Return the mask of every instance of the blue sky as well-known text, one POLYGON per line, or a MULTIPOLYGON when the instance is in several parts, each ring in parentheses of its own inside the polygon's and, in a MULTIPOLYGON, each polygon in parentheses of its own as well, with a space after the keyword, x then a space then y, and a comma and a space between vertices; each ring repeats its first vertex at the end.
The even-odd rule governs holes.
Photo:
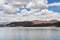
MULTIPOLYGON (((56 12, 60 12, 60 6, 49 6, 48 9, 53 11, 56 12)), ((52 3, 56 3, 60 2, 60 0, 48 0, 48 4, 52 3)))
POLYGON ((48 3, 60 2, 60 0, 48 0, 48 3))
MULTIPOLYGON (((50 6, 49 5, 48 10, 51 10, 55 12, 60 12, 60 6, 50 6)), ((56 3, 60 2, 60 0, 48 0, 48 4, 52 3, 56 3)), ((25 9, 29 11, 32 9, 28 8, 21 8, 24 9, 25 9)), ((0 10, 1 11, 2 11, 1 7, 0 10)), ((6 2, 5 4, 7 4, 6 2)), ((18 12, 20 12, 19 10, 18 12)), ((22 9, 20 9, 20 10, 21 10, 22 9)))
MULTIPOLYGON (((52 10, 52 11, 60 13, 60 6, 50 6, 49 5, 48 10, 52 10)), ((48 4, 55 3, 56 3, 60 2, 60 0, 48 0, 48 4)), ((23 9, 30 10, 29 8, 21 8, 23 9)), ((20 12, 22 11, 17 11, 20 12)))
MULTIPOLYGON (((60 13, 60 6, 50 6, 49 5, 48 10, 52 10, 52 11, 60 13)), ((60 2, 60 0, 48 0, 48 4, 52 3, 56 3, 60 2)), ((29 8, 27 9, 28 8, 24 8, 27 10, 31 10, 29 8)))

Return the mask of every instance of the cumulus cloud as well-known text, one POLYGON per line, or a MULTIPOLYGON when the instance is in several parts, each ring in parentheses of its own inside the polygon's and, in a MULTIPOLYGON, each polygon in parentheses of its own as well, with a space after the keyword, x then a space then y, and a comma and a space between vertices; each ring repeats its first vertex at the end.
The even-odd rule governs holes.
MULTIPOLYGON (((47 15, 54 14, 58 14, 54 12, 47 9, 44 9, 38 12, 35 13, 38 15, 47 15)), ((34 12, 33 14, 35 14, 34 12)))
POLYGON ((30 13, 25 9, 21 11, 21 14, 24 15, 28 15, 30 13))
MULTIPOLYGON (((47 0, 15 0, 15 2, 22 2, 22 4, 27 4, 31 2, 41 1, 46 4, 47 2, 47 0)), ((13 0, 11 0, 11 1, 12 1, 13 0)))
POLYGON ((32 17, 31 20, 43 20, 47 21, 52 20, 60 20, 59 18, 60 18, 59 14, 60 15, 59 13, 56 13, 52 11, 45 9, 44 10, 40 11, 42 12, 32 13, 33 14, 29 16, 32 17))
POLYGON ((56 13, 47 9, 45 9, 40 12, 43 14, 51 14, 54 13, 52 14, 56 13))
POLYGON ((60 2, 58 3, 53 3, 47 5, 49 6, 60 6, 60 2))
MULTIPOLYGON (((60 20, 59 17, 60 19, 60 14, 54 12, 47 9, 45 9, 38 12, 35 12, 36 10, 35 11, 33 10, 30 11, 22 10, 21 14, 15 17, 18 19, 20 18, 19 22, 20 21, 23 20, 21 21, 26 21, 39 20, 47 21, 54 20, 60 20), (33 13, 33 11, 34 11, 34 12, 33 13), (21 17, 18 17, 19 16, 21 17)), ((17 19, 16 21, 18 21, 17 19)))
POLYGON ((29 0, 15 0, 16 2, 20 2, 19 1, 23 3, 27 3, 31 1, 29 0))
POLYGON ((35 1, 37 2, 32 2, 28 3, 27 7, 34 9, 41 8, 47 8, 47 4, 41 1, 35 1))
POLYGON ((13 4, 13 3, 17 4, 16 3, 19 2, 18 4, 26 4, 30 2, 30 0, 7 0, 8 2, 13 4))
POLYGON ((4 0, 0 0, 0 4, 4 2, 4 0))
POLYGON ((4 8, 9 9, 13 9, 13 6, 11 5, 3 5, 4 8))
MULTIPOLYGON (((12 6, 16 7, 14 6, 18 7, 17 6, 19 7, 23 5, 24 4, 28 5, 27 6, 27 7, 35 9, 38 8, 43 8, 43 9, 47 7, 47 3, 46 0, 41 1, 43 0, 38 1, 40 0, 14 0, 16 1, 12 0, 14 1, 10 0, 8 0, 6 1, 12 4, 12 6)), ((11 5, 6 5, 8 6, 4 5, 6 8, 12 8, 11 5)), ((5 0, 1 1, 4 2, 4 1, 5 0)))
MULTIPOLYGON (((5 15, 5 17, 2 17, 2 20, 3 18, 7 18, 8 20, 10 20, 10 21, 32 21, 32 20, 45 20, 45 21, 54 20, 55 19, 55 20, 60 20, 59 18, 60 18, 60 14, 59 13, 56 13, 45 8, 47 8, 47 4, 45 2, 42 1, 30 2, 28 3, 28 1, 27 0, 24 0, 22 1, 22 0, 20 0, 22 3, 20 3, 17 1, 17 3, 16 3, 18 5, 24 4, 23 1, 27 3, 27 6, 26 6, 27 8, 31 8, 31 11, 28 11, 26 9, 23 9, 20 14, 14 16, 14 15, 11 16, 11 15, 5 15), (40 10, 38 10, 40 8, 40 9, 43 9, 40 11, 40 10), (26 1, 27 1, 27 2, 26 1)), ((14 11, 12 9, 15 8, 12 5, 3 5, 5 9, 6 8, 8 10, 8 13, 12 13, 12 14, 16 12, 16 10, 14 9, 14 11), (12 10, 12 11, 11 11, 12 10)), ((49 6, 52 6, 52 4, 48 4, 49 6)), ((3 15, 2 13, 1 15, 3 15)), ((7 12, 7 11, 4 11, 7 12)), ((13 4, 14 4, 14 3, 13 4)))
MULTIPOLYGON (((18 15, 16 15, 15 16, 10 14, 10 15, 8 14, 9 15, 5 14, 3 15, 3 14, 1 14, 2 15, 1 17, 2 17, 3 20, 4 18, 10 21, 13 21, 14 22, 14 21, 32 21, 32 20, 42 20, 42 21, 50 21, 50 20, 60 20, 59 18, 60 18, 60 14, 56 13, 52 11, 50 11, 46 9, 40 11, 40 12, 33 12, 34 10, 28 11, 24 9, 24 10, 22 10, 21 14, 18 15), (4 16, 4 17, 3 17, 4 16)), ((35 10, 36 11, 36 9, 35 10)))

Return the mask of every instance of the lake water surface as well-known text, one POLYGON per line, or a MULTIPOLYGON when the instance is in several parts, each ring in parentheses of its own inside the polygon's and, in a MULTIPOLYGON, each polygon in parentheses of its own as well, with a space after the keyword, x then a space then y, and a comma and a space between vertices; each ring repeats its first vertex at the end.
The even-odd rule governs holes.
POLYGON ((49 27, 42 27, 44 28, 40 27, 0 27, 0 40, 60 40, 60 29, 59 28, 49 27))

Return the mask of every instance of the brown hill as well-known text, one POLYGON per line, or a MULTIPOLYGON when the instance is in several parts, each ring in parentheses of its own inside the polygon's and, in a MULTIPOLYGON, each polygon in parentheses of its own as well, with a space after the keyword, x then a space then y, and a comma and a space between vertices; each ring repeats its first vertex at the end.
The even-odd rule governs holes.
POLYGON ((8 24, 5 26, 14 27, 20 26, 29 27, 39 27, 52 26, 60 26, 60 22, 55 20, 47 21, 43 21, 35 20, 33 21, 29 21, 17 22, 13 22, 9 24, 8 24))

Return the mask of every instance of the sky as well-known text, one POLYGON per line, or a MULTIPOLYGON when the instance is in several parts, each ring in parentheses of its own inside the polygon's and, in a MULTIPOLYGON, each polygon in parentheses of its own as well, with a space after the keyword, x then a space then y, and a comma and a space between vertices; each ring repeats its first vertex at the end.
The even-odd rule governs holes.
MULTIPOLYGON (((60 13, 60 0, 47 0, 48 2, 47 5, 50 5, 48 6, 48 10, 54 11, 53 12, 57 12, 60 13)), ((29 3, 28 6, 32 6, 32 8, 39 8, 40 7, 40 8, 43 7, 43 8, 46 7, 45 4, 43 4, 43 2, 39 2, 39 1, 38 2, 34 4, 34 3, 32 4, 32 3, 29 3), (39 6, 35 6, 35 4, 39 6), (35 7, 34 6, 35 6, 35 7)), ((29 7, 28 8, 21 8, 21 9, 25 9, 29 11, 31 10, 29 7)), ((0 8, 0 12, 2 9, 0 8)), ((18 12, 20 12, 19 10, 18 12)), ((6 4, 6 3, 5 3, 6 4)), ((9 6, 9 5, 8 6, 9 6)), ((20 8, 19 9, 20 9, 20 8)))
MULTIPOLYGON (((13 1, 13 2, 10 3, 9 1, 7 1, 7 4, 5 0, 2 1, 0 1, 0 11, 2 11, 1 13, 1 18, 3 18, 4 17, 4 20, 5 20, 5 18, 7 18, 7 20, 10 20, 10 21, 19 21, 22 20, 22 21, 28 20, 31 21, 31 20, 44 20, 44 21, 46 20, 49 21, 49 20, 52 20, 52 19, 55 20, 55 19, 60 21, 60 0, 33 0, 33 2, 32 1, 27 2, 27 0, 23 1, 21 0, 20 1, 17 0, 18 2, 13 1), (10 16, 9 17, 6 15, 5 14, 10 14, 11 13, 11 14, 16 14, 19 15, 19 16, 15 16, 13 17, 11 19, 9 18, 10 16), (20 13, 22 16, 20 16, 20 13), (19 5, 17 6, 17 5, 19 5), (23 10, 21 11, 21 10, 23 10), (41 16, 41 15, 43 15, 41 16), (47 16, 47 15, 49 15, 47 16), (16 17, 14 18, 14 17, 16 17), (25 17, 23 18, 23 17, 25 17), (40 18, 40 17, 42 17, 40 18), (47 3, 48 2, 48 3, 47 3), (2 10, 3 10, 3 11, 2 10), (4 14, 4 15, 3 14, 4 14), (21 17, 21 18, 20 18, 21 17), (20 18, 20 19, 19 19, 20 18), (22 19, 21 18, 22 18, 22 19), (16 19, 16 20, 15 20, 16 19)), ((12 1, 12 0, 11 0, 12 1)))
POLYGON ((60 0, 48 0, 48 3, 60 2, 60 0))
MULTIPOLYGON (((60 13, 60 0, 47 0, 48 2, 47 4, 49 5, 48 7, 48 10, 54 11, 53 12, 57 12, 57 13, 60 13), (50 5, 49 4, 50 4, 50 5)), ((41 7, 41 4, 40 7, 41 7)), ((46 5, 44 4, 44 5, 46 5)), ((40 2, 41 3, 41 2, 40 2)), ((32 4, 31 4, 32 5, 32 4)))
MULTIPOLYGON (((60 4, 59 5, 59 6, 49 6, 48 9, 53 11, 56 12, 60 12, 60 8, 60 4)), ((59 3, 60 3, 60 2, 60 0, 48 0, 48 4, 50 4, 57 3, 55 4, 59 3)))

